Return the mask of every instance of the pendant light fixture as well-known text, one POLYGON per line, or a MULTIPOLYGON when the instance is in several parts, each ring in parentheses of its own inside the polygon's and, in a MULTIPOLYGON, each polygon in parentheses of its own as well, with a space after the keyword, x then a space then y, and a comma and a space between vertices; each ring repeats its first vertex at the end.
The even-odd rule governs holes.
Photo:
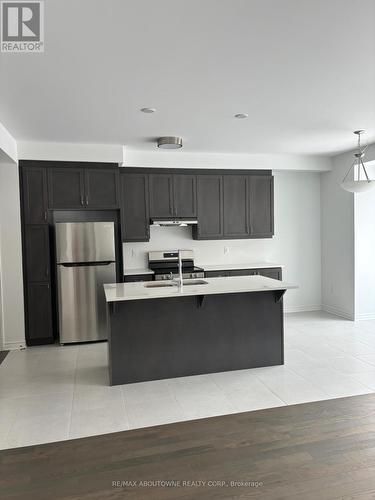
POLYGON ((341 186, 344 190, 355 193, 365 192, 375 187, 375 180, 370 180, 364 164, 363 160, 367 146, 361 148, 361 134, 364 133, 364 130, 357 130, 353 132, 356 134, 358 138, 357 149, 354 154, 354 160, 350 167, 341 184, 341 186), (347 180, 349 174, 353 169, 353 180, 347 180), (363 170, 366 179, 361 180, 361 170, 363 170))

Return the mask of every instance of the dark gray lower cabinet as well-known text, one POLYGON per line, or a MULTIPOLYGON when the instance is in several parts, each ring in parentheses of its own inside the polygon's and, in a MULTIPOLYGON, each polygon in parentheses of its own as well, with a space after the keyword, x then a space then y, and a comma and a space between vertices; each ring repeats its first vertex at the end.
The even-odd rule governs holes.
POLYGON ((123 241, 149 241, 150 237, 148 191, 148 174, 127 174, 125 173, 120 175, 121 183, 121 217, 122 235, 123 241))
POLYGON ((54 342, 52 316, 52 308, 50 284, 49 282, 45 282, 41 283, 30 283, 27 285, 26 304, 27 319, 26 323, 27 331, 27 345, 33 345, 54 342))
POLYGON ((223 176, 219 175, 198 175, 197 180, 198 223, 198 227, 194 229, 193 235, 195 239, 221 239, 223 236, 223 176))
POLYGON ((266 268, 268 269, 263 269, 259 270, 259 274, 263 276, 275 279, 282 280, 282 269, 280 268, 266 268))
POLYGON ((131 282, 135 282, 152 281, 154 275, 152 274, 148 274, 144 275, 125 275, 124 278, 124 282, 130 283, 131 282))
POLYGON ((244 276, 259 275, 275 279, 282 280, 282 268, 259 268, 255 269, 246 269, 224 270, 206 271, 205 274, 206 278, 223 277, 244 276))

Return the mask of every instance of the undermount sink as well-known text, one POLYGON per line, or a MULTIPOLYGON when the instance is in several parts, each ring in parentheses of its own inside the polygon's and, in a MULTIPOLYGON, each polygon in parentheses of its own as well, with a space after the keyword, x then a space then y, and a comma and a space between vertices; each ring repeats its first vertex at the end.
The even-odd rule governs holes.
POLYGON ((174 285, 174 284, 166 282, 158 283, 160 282, 156 282, 154 283, 148 283, 144 284, 144 287, 149 288, 158 288, 169 287, 173 287, 174 285))
POLYGON ((193 279, 189 280, 183 281, 183 285, 185 286, 190 285, 199 285, 208 284, 208 282, 204 280, 200 279, 193 279))
MULTIPOLYGON (((144 287, 149 288, 159 288, 170 287, 179 286, 175 283, 169 282, 155 282, 153 283, 146 283, 145 282, 144 287)), ((191 279, 189 280, 183 280, 183 286, 197 285, 201 285, 208 284, 208 282, 204 280, 200 279, 191 279)))

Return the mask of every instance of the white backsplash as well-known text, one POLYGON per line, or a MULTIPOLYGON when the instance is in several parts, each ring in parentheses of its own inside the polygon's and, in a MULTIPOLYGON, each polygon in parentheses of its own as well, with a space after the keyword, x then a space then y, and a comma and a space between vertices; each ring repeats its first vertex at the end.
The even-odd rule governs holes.
POLYGON ((150 241, 142 243, 126 243, 123 245, 124 255, 124 268, 140 268, 147 267, 147 252, 154 250, 165 250, 188 249, 194 250, 195 262, 197 265, 212 264, 256 262, 275 259, 276 257, 272 249, 272 240, 224 240, 206 241, 192 240, 192 227, 150 227, 151 234, 150 241))

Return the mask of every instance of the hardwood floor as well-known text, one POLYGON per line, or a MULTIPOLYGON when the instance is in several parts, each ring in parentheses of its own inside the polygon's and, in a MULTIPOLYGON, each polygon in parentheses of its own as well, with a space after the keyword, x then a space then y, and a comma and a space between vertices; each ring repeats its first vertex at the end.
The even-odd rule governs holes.
POLYGON ((344 499, 360 499, 375 498, 375 394, 366 395, 229 415, 42 445, 4 451, 0 452, 0 499, 115 499, 119 498, 140 499, 206 499, 255 498, 298 500, 344 499), (231 481, 237 482, 250 481, 257 482, 258 486, 242 485, 231 485, 231 481), (175 486, 157 485, 156 481, 176 481, 175 486), (183 482, 196 481, 191 486, 183 482))

